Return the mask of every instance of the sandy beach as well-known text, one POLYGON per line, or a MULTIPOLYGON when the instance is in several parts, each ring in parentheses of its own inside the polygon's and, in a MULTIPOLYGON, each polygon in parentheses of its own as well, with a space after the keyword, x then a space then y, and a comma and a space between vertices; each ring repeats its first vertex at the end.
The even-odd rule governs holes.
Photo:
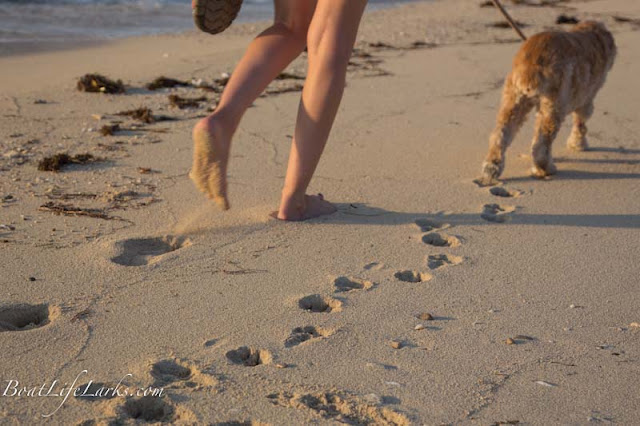
POLYGON ((569 1, 550 5, 505 3, 528 35, 555 27, 560 14, 603 21, 615 36, 619 54, 588 125, 591 150, 577 154, 564 148, 571 124, 567 119, 553 147, 558 174, 542 181, 529 177, 532 116, 511 146, 501 184, 490 188, 475 185, 494 124, 504 78, 521 43, 512 29, 492 26, 504 20, 495 9, 470 0, 416 2, 365 14, 350 68, 344 100, 326 150, 310 188, 338 205, 338 213, 303 223, 283 223, 268 216, 277 207, 306 66, 304 54, 249 109, 234 139, 229 174, 231 210, 222 213, 196 190, 188 177, 192 159, 191 127, 214 107, 225 78, 263 24, 237 24, 218 37, 195 32, 129 38, 87 47, 0 57, 0 424, 128 424, 145 423, 281 425, 323 424, 452 425, 640 423, 640 124, 638 120, 640 60, 640 3, 633 0, 569 1), (96 72, 125 83, 124 94, 82 93, 75 88, 79 77, 96 72), (134 396, 75 397, 68 389, 127 388, 134 396), (70 162, 56 171, 38 170, 43 158, 68 153, 70 162), (150 91, 145 86, 162 75, 191 85, 150 91), (149 107, 150 123, 116 113, 149 107), (192 105, 182 109, 170 103, 171 95, 190 100, 192 105), (143 395, 140 389, 162 389, 162 395, 143 395))

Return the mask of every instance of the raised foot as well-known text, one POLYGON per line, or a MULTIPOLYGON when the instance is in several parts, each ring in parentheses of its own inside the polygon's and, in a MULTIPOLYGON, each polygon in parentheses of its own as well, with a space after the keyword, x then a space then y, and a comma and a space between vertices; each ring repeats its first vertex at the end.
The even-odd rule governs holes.
POLYGON ((194 151, 194 157, 192 169, 190 173, 190 177, 198 189, 211 199, 223 210, 227 210, 230 208, 227 196, 227 177, 226 175, 229 151, 228 144, 224 142, 223 133, 206 119, 201 121, 195 126, 193 131, 194 151))

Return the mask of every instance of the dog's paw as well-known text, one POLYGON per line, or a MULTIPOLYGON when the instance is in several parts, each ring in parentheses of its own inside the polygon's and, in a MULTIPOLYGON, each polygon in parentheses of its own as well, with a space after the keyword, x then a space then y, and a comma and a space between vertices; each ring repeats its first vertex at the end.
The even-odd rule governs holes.
POLYGON ((481 187, 493 186, 501 182, 498 179, 501 173, 502 173, 503 165, 494 163, 489 161, 484 161, 482 167, 482 176, 472 181, 481 187))
POLYGON ((575 136, 571 135, 567 142, 567 148, 572 151, 579 152, 588 150, 588 145, 586 137, 575 136))
POLYGON ((555 165, 551 162, 546 165, 546 167, 542 167, 535 165, 531 168, 530 172, 533 177, 541 179, 545 178, 549 176, 557 173, 557 169, 555 165))
POLYGON ((500 176, 503 170, 503 163, 497 163, 489 161, 484 161, 482 167, 482 178, 489 180, 497 180, 500 176))

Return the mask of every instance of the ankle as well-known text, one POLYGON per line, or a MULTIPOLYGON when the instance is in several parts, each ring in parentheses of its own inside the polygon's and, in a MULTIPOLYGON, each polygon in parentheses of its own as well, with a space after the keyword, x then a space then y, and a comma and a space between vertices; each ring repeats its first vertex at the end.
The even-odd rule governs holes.
POLYGON ((281 192, 281 197, 283 201, 294 202, 300 204, 304 203, 306 191, 305 190, 293 189, 284 187, 281 192))
POLYGON ((216 111, 197 122, 195 128, 205 131, 225 140, 231 139, 236 130, 237 122, 227 115, 216 111))
POLYGON ((221 126, 225 129, 233 133, 239 124, 242 114, 238 113, 227 107, 217 107, 214 112, 207 117, 207 119, 221 126))

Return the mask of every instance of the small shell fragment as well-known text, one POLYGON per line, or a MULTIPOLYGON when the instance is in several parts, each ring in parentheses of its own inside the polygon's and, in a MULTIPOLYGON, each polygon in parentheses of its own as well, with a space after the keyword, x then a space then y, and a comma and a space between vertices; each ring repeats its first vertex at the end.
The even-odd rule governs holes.
POLYGON ((507 338, 505 342, 508 345, 512 345, 516 343, 512 338, 507 338))
POLYGON ((545 386, 548 387, 555 387, 558 385, 554 384, 544 381, 536 381, 535 383, 539 385, 545 386))
POLYGON ((417 318, 424 321, 428 321, 433 320, 433 316, 430 313, 424 312, 417 315, 417 318))
POLYGON ((394 349, 400 349, 402 346, 402 342, 394 340, 390 342, 390 346, 394 349))
POLYGON ((414 330, 418 331, 420 330, 424 330, 426 327, 422 324, 417 324, 414 328, 414 330))

